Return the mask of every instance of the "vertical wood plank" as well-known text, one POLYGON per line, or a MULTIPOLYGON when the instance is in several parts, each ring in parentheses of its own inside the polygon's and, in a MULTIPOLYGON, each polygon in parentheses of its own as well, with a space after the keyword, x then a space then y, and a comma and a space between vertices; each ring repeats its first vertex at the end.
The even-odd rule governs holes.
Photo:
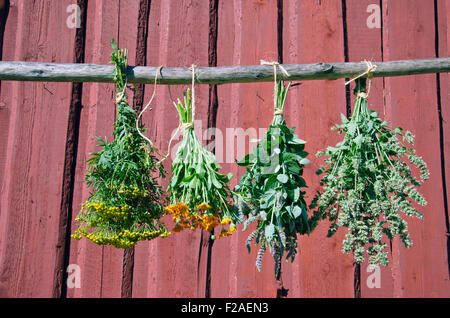
MULTIPOLYGON (((58 227, 58 213, 59 207, 68 109, 71 85, 67 83, 16 83, 3 83, 2 97, 8 104, 9 114, 8 141, 3 165, 5 173, 2 186, 0 224, 2 238, 0 250, 0 280, 7 288, 9 297, 51 297, 53 289, 53 277, 55 269, 55 255, 58 227)), ((45 61, 67 63, 72 61, 74 30, 67 28, 65 11, 71 1, 62 1, 55 3, 48 1, 32 2, 12 1, 10 10, 13 26, 7 22, 6 31, 15 37, 15 40, 8 34, 4 35, 13 41, 5 47, 3 59, 8 60, 45 61)))
MULTIPOLYGON (((156 278, 158 265, 158 261, 152 258, 156 251, 158 243, 154 242, 141 242, 135 248, 133 283, 133 297, 149 297, 150 294, 155 295, 157 294, 156 278)), ((160 39, 161 33, 161 1, 152 0, 150 7, 150 12, 148 24, 147 50, 146 64, 156 66, 159 62, 160 39)), ((155 142, 156 132, 155 128, 157 120, 154 118, 156 101, 151 106, 152 110, 143 114, 143 121, 149 130, 145 134, 155 142)), ((148 101, 155 87, 149 85, 145 86, 144 103, 145 105, 148 101)), ((160 86, 157 90, 157 97, 164 92, 160 86)), ((164 181, 159 179, 159 182, 164 181)))
MULTIPOLYGON (((6 173, 5 168, 7 157, 7 148, 9 132, 9 126, 11 114, 11 100, 12 96, 7 92, 11 92, 12 86, 11 88, 12 82, 4 81, 0 83, 0 158, 0 189, 2 194, 4 190, 3 182, 5 173, 6 173), (2 95, 2 87, 5 92, 2 95)), ((18 21, 18 12, 17 8, 14 4, 12 8, 8 9, 8 15, 6 16, 5 8, 2 9, 2 13, 4 21, 4 31, 1 51, 2 49, 2 60, 14 59, 13 58, 15 51, 17 25, 18 21)), ((2 238, 0 234, 0 245, 2 238)), ((0 206, 0 216, 1 214, 1 204, 0 206)))
MULTIPOLYGON (((3 97, 0 101, 0 190, 2 186, 2 182, 4 174, 4 166, 6 158, 6 146, 8 139, 9 113, 9 109, 5 106, 8 106, 3 97)), ((3 54, 4 46, 6 51, 6 45, 4 45, 6 23, 9 16, 9 9, 10 5, 9 1, 3 0, 5 1, 0 1, 0 60, 3 60, 3 54)), ((11 23, 16 26, 16 21, 9 20, 12 21, 8 24, 11 26, 11 23)), ((0 97, 1 95, 1 87, 2 83, 0 81, 0 97)), ((11 36, 5 38, 12 41, 11 36)), ((13 19, 16 17, 11 15, 13 19)))
MULTIPOLYGON (((307 190, 308 200, 312 199, 317 190, 320 179, 315 173, 322 161, 315 158, 315 154, 320 150, 339 141, 340 137, 330 130, 340 119, 340 112, 345 114, 346 105, 344 79, 335 81, 318 81, 304 82, 289 93, 286 118, 289 125, 297 127, 296 132, 303 139, 307 141, 305 150, 309 152, 312 163, 305 169, 304 176, 309 187, 307 190)), ((285 34, 284 39, 284 63, 312 63, 328 61, 344 61, 344 46, 341 3, 337 1, 330 2, 326 1, 297 2, 285 1, 284 6, 285 34)), ((297 281, 292 284, 293 289, 289 296, 296 297, 353 297, 353 269, 351 256, 342 254, 341 247, 344 231, 340 230, 331 238, 326 237, 329 225, 327 221, 322 221, 311 235, 299 238, 299 254, 294 262, 292 277, 297 281)))
MULTIPOLYGON (((259 138, 256 134, 261 129, 266 129, 272 120, 273 104, 273 83, 249 83, 244 85, 232 84, 218 86, 219 107, 217 117, 217 127, 221 134, 216 136, 216 157, 222 164, 225 173, 233 172, 234 176, 231 184, 233 188, 245 171, 234 164, 234 159, 240 159, 253 148, 256 144, 249 145, 249 139, 259 138), (245 132, 251 134, 245 136, 245 144, 239 143, 245 132)), ((219 6, 218 55, 218 65, 240 65, 259 64, 261 59, 265 60, 274 61, 278 59, 277 40, 277 1, 237 1, 220 1, 219 6)), ((212 297, 276 297, 276 287, 273 268, 274 264, 269 252, 263 258, 262 272, 258 272, 255 266, 257 247, 253 246, 249 255, 245 246, 245 240, 254 227, 250 227, 246 232, 242 232, 242 225, 238 225, 236 232, 230 237, 217 240, 214 245, 212 264, 212 297)))
MULTIPOLYGON (((135 1, 131 2, 127 1, 119 1, 119 20, 118 43, 120 48, 128 49, 128 65, 143 65, 145 56, 138 60, 136 59, 137 55, 137 46, 142 44, 138 42, 138 37, 145 37, 145 34, 139 33, 143 31, 138 29, 138 23, 140 12, 140 5, 142 1, 135 1), (135 30, 135 32, 130 31, 135 30)), ((122 268, 121 297, 126 297, 128 298, 132 296, 134 267, 134 256, 135 248, 121 250, 123 255, 122 268)), ((128 90, 128 99, 132 108, 139 112, 142 108, 142 103, 138 99, 140 93, 128 90)), ((140 91, 143 89, 144 85, 134 85, 135 89, 140 91)), ((145 12, 141 13, 145 15, 145 12)), ((145 46, 143 51, 145 52, 145 46)))
MULTIPOLYGON (((348 53, 350 62, 369 61, 382 61, 382 23, 380 23, 380 28, 376 27, 369 28, 372 17, 376 18, 377 11, 373 10, 375 4, 379 10, 379 18, 382 18, 380 5, 371 0, 346 0, 347 6, 348 53)), ((361 266, 361 297, 392 297, 392 276, 389 267, 379 266, 381 288, 371 287, 367 283, 368 279, 371 280, 375 272, 370 270, 367 260, 361 266)), ((384 78, 373 78, 370 90, 369 107, 377 112, 383 119, 385 114, 384 99, 384 78)), ((353 107, 355 96, 351 93, 351 101, 353 107)), ((351 92, 353 92, 354 84, 351 84, 351 92)), ((390 242, 386 240, 388 250, 390 242)))
MULTIPOLYGON (((8 159, 11 160, 12 153, 8 155, 8 150, 12 148, 14 134, 9 130, 15 126, 12 122, 17 116, 17 102, 13 103, 13 89, 17 87, 17 83, 13 82, 3 81, 1 84, 2 91, 0 91, 0 145, 1 149, 0 154, 0 261, 5 253, 6 246, 4 242, 8 239, 7 235, 8 227, 7 223, 9 218, 7 207, 4 203, 9 185, 7 181, 8 174, 6 168, 8 165, 8 159)), ((5 26, 4 43, 2 47, 2 60, 13 60, 16 53, 16 41, 18 41, 17 35, 19 19, 21 17, 21 13, 16 2, 12 1, 9 12, 7 22, 5 26)), ((11 281, 14 272, 13 267, 2 263, 2 269, 0 272, 0 295, 3 297, 13 297, 17 295, 16 291, 12 290, 11 281)))
MULTIPOLYGON (((448 73, 438 74, 440 80, 440 84, 441 118, 442 118, 441 123, 441 162, 446 172, 442 174, 445 182, 445 190, 446 201, 444 201, 444 208, 446 208, 446 214, 447 248, 447 259, 448 271, 450 274, 450 218, 448 208, 450 197, 450 163, 450 123, 448 119, 450 116, 449 110, 450 104, 450 78, 448 73)), ((449 28, 450 24, 450 2, 443 0, 437 0, 437 19, 439 43, 437 48, 439 56, 450 56, 450 32, 449 28)))
MULTIPOLYGON (((151 6, 147 65, 182 66, 189 66, 193 64, 200 66, 208 66, 208 1, 191 0, 176 1, 153 1, 151 6)), ((140 283, 140 288, 146 288, 141 292, 136 290, 136 295, 146 295, 146 297, 204 297, 204 289, 199 267, 200 231, 193 232, 188 230, 172 235, 166 238, 143 243, 136 247, 135 260, 136 268, 134 282, 138 281, 140 277, 147 277, 147 287, 140 283)), ((168 142, 172 134, 178 126, 178 115, 170 100, 167 87, 158 87, 152 110, 143 115, 143 120, 149 128, 147 135, 153 140, 162 153, 167 153, 168 142)), ((196 86, 196 132, 200 138, 206 128, 208 102, 208 86, 196 86)), ((181 138, 175 138, 172 147, 172 156, 164 161, 164 166, 169 172, 172 161, 181 138)), ((182 97, 183 90, 190 86, 171 86, 171 93, 174 99, 182 97)), ((153 91, 153 85, 148 85, 145 94, 145 101, 148 101, 153 91)), ((164 220, 169 230, 173 227, 173 223, 168 216, 164 220)), ((169 176, 161 184, 166 188, 169 176)))
MULTIPOLYGON (((67 289, 69 286, 67 283, 70 253, 70 242, 74 187, 76 162, 78 143, 80 117, 82 106, 82 99, 83 83, 72 83, 70 101, 68 112, 66 135, 65 153, 60 204, 58 231, 58 235, 56 245, 56 252, 53 297, 64 298, 67 296, 67 289)), ((74 63, 84 63, 86 29, 87 1, 83 0, 78 0, 77 4, 79 12, 77 16, 79 27, 76 28, 74 43, 74 63)))
MULTIPOLYGON (((420 211, 426 216, 423 221, 407 217, 408 227, 414 245, 406 250, 398 240, 394 241, 393 261, 394 289, 394 297, 434 297, 448 295, 450 290, 448 275, 447 260, 445 217, 443 202, 442 179, 440 160, 439 127, 437 108, 436 75, 425 75, 386 79, 386 107, 393 126, 399 126, 411 131, 416 136, 415 145, 418 154, 427 162, 430 173, 430 178, 420 190, 429 203, 426 207, 420 207, 420 211), (440 191, 435 191, 438 186, 440 191)), ((432 1, 395 1, 383 2, 383 21, 385 21, 384 38, 385 60, 423 58, 435 57, 434 5, 432 1)))
MULTIPOLYGON (((85 84, 82 103, 83 107, 81 115, 79 143, 78 150, 73 208, 73 218, 76 217, 81 207, 81 203, 87 200, 90 191, 84 182, 87 167, 86 160, 90 158, 90 153, 98 150, 95 136, 107 137, 110 141, 112 137, 113 125, 116 115, 114 91, 114 84, 96 83, 85 84)), ((122 262, 123 251, 110 246, 98 246, 86 239, 78 241, 72 239, 71 248, 70 263, 79 265, 81 270, 81 288, 68 290, 68 297, 120 297, 121 292, 122 262)), ((119 1, 99 0, 89 4, 87 16, 86 63, 108 64, 110 60, 111 47, 110 42, 111 37, 118 39, 119 23, 119 1)))

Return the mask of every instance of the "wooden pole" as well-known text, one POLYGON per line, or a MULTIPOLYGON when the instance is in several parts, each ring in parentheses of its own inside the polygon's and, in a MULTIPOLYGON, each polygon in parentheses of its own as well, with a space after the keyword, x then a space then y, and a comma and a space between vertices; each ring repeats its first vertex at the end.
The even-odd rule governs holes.
MULTIPOLYGON (((0 80, 59 82, 113 82, 113 65, 86 64, 66 64, 31 62, 16 62, 0 61, 0 80)), ((289 64, 283 64, 284 68, 290 75, 286 76, 279 68, 277 78, 289 81, 318 80, 332 80, 342 78, 351 78, 367 71, 367 64, 363 62, 349 62, 344 63, 289 64)), ((273 67, 264 65, 247 66, 196 67, 197 84, 217 84, 255 82, 268 82, 273 81, 273 67)), ((406 60, 372 63, 378 67, 371 75, 375 77, 385 77, 411 75, 433 73, 450 72, 450 57, 429 59, 406 60)), ((162 67, 159 76, 158 84, 191 84, 191 71, 186 67, 162 67)), ((128 82, 133 83, 153 83, 158 67, 138 66, 128 66, 128 82)))

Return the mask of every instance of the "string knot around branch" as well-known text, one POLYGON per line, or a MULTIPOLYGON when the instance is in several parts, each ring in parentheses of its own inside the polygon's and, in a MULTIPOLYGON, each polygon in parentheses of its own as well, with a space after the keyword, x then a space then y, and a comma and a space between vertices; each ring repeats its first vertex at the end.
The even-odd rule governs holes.
POLYGON ((290 76, 290 75, 286 70, 279 62, 275 61, 270 61, 260 60, 260 64, 263 65, 273 66, 274 87, 274 115, 282 115, 284 110, 277 108, 277 98, 276 94, 277 88, 277 67, 279 67, 286 76, 290 76))
POLYGON ((275 77, 275 81, 276 79, 276 67, 279 67, 282 72, 287 76, 291 76, 290 75, 284 67, 279 62, 275 61, 270 61, 260 60, 260 65, 267 65, 272 66, 274 67, 275 77))
POLYGON ((371 77, 372 73, 376 70, 377 66, 373 64, 369 61, 365 60, 364 61, 367 67, 366 71, 355 77, 345 83, 345 85, 347 85, 356 80, 366 75, 369 77, 371 77))

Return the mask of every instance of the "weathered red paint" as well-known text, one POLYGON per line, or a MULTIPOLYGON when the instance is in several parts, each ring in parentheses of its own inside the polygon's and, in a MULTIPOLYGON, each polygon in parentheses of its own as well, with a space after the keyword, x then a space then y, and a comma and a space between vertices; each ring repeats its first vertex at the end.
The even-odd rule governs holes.
MULTIPOLYGON (((449 73, 439 75, 440 83, 441 112, 442 120, 442 142, 443 158, 444 160, 443 165, 445 169, 444 181, 446 181, 446 186, 447 206, 450 199, 450 186, 449 182, 450 174, 450 168, 446 161, 450 158, 450 122, 445 119, 450 117, 449 111, 450 103, 450 82, 449 73)), ((449 56, 450 52, 450 31, 447 26, 450 22, 450 4, 444 0, 440 0, 437 2, 438 14, 437 18, 439 30, 438 31, 439 44, 438 51, 439 56, 449 56)), ((447 251, 450 252, 450 217, 447 209, 447 218, 446 223, 447 229, 447 251)), ((450 274, 450 261, 449 264, 449 272, 450 274)))
MULTIPOLYGON (((259 64, 261 59, 269 61, 277 60, 277 8, 276 1, 227 1, 219 3, 218 65, 238 65, 259 64)), ((212 297, 276 297, 276 286, 273 271, 273 263, 269 252, 264 256, 262 269, 259 273, 255 266, 257 247, 253 246, 249 255, 245 246, 245 240, 254 228, 254 224, 245 232, 241 232, 242 226, 238 226, 238 230, 231 238, 218 240, 214 245, 212 264, 212 297)), ((262 84, 249 84, 244 87, 236 84, 225 85, 218 88, 219 108, 217 119, 217 127, 222 131, 224 142, 224 162, 230 153, 240 158, 251 148, 247 147, 250 139, 258 136, 247 137, 245 152, 239 153, 235 138, 231 139, 227 134, 226 128, 241 128, 245 131, 249 128, 255 128, 257 133, 259 128, 267 128, 272 119, 273 105, 273 84, 269 83, 262 84)), ((232 187, 236 184, 245 171, 231 163, 223 163, 224 172, 234 172, 232 187)))
MULTIPOLYGON (((2 83, 2 97, 9 112, 8 117, 9 124, 5 160, 2 165, 5 174, 2 183, 1 206, 1 233, 0 279, 6 287, 8 296, 42 297, 51 295, 53 280, 59 208, 67 117, 71 85, 67 83, 56 85, 48 83, 18 83, 2 83)), ((3 53, 3 60, 16 60, 68 62, 72 61, 74 32, 65 27, 65 18, 57 12, 65 9, 70 1, 63 1, 53 4, 49 1, 34 2, 11 1, 10 13, 12 25, 7 22, 5 34, 5 42, 15 43, 14 51, 8 43, 3 53), (62 25, 67 33, 62 36, 56 27, 62 25)))
MULTIPOLYGON (((407 249, 401 247, 398 253, 399 263, 397 269, 401 281, 398 285, 402 289, 396 291, 396 296, 421 297, 435 297, 447 295, 450 291, 449 287, 447 262, 445 218, 444 214, 439 145, 439 131, 436 94, 436 76, 432 74, 414 77, 407 77, 403 79, 393 78, 386 79, 387 97, 387 108, 394 125, 398 125, 410 130, 416 135, 415 146, 419 155, 423 156, 428 165, 431 177, 424 185, 421 190, 428 202, 427 207, 421 208, 426 218, 422 221, 410 219, 408 227, 413 241, 413 248, 407 249), (439 191, 435 190, 439 184, 439 191)), ((434 24, 434 8, 423 1, 396 1, 387 3, 384 9, 386 24, 387 35, 384 37, 386 58, 388 60, 407 58, 435 57, 434 24), (409 40, 414 37, 414 41, 409 40)))
MULTIPOLYGON (((323 81, 305 82, 291 92, 286 116, 288 124, 297 127, 297 132, 307 143, 305 150, 309 152, 312 163, 304 172, 305 178, 309 186, 307 193, 310 201, 318 188, 320 178, 315 173, 322 161, 315 159, 315 154, 321 149, 329 145, 333 145, 340 140, 340 136, 329 129, 340 119, 340 112, 345 113, 346 106, 344 80, 336 81, 323 81)), ((287 34, 285 38, 285 63, 313 63, 323 61, 344 61, 344 44, 341 3, 337 1, 329 2, 294 2, 286 1, 285 6, 285 30, 287 34)), ((353 268, 350 256, 341 254, 341 244, 344 232, 340 231, 332 238, 326 238, 328 227, 327 222, 322 222, 309 237, 301 237, 299 241, 300 253, 294 264, 294 269, 293 277, 298 281, 299 289, 291 296, 302 297, 353 297, 353 268)))
MULTIPOLYGON (((185 231, 164 239, 142 244, 136 248, 135 263, 134 284, 142 286, 145 290, 137 291, 133 290, 133 294, 142 297, 204 297, 204 284, 199 277, 199 260, 200 232, 185 231)), ((177 2, 161 1, 152 1, 150 12, 150 19, 147 64, 161 66, 189 65, 208 66, 208 1, 181 1, 177 2)), ((152 110, 143 115, 143 121, 150 124, 148 134, 156 143, 162 153, 166 153, 171 135, 178 126, 178 115, 170 100, 167 87, 158 87, 152 110)), ((204 130, 207 124, 208 86, 197 86, 195 90, 197 111, 196 120, 201 120, 204 130)), ((170 88, 173 99, 182 98, 182 92, 189 86, 175 86, 170 88)), ((149 100, 153 90, 153 85, 148 85, 145 94, 145 101, 149 100)), ((164 163, 166 170, 170 171, 171 160, 169 157, 164 163)), ((182 138, 176 138, 172 145, 172 154, 176 149, 176 145, 182 138)), ((170 230, 173 224, 170 218, 165 218, 167 225, 170 230)), ((197 123, 196 130, 199 135, 204 131, 198 131, 201 127, 197 123)), ((165 189, 168 180, 164 179, 161 183, 165 189)))
MULTIPOLYGON (((71 85, 67 83, 37 83, 1 82, 0 104, 0 296, 19 297, 52 297, 53 281, 68 113, 71 85)), ((374 79, 368 103, 388 120, 415 133, 417 150, 429 164, 431 178, 421 190, 430 204, 423 209, 425 221, 412 220, 408 223, 415 246, 407 250, 394 239, 390 266, 381 270, 381 289, 370 289, 366 284, 366 263, 361 266, 361 297, 450 297, 440 150, 436 78, 435 74, 396 78, 374 79)), ((435 57, 434 9, 431 1, 383 1, 383 29, 369 29, 366 24, 368 0, 346 0, 347 48, 349 61, 406 59, 435 57)), ((135 250, 132 297, 203 297, 205 293, 206 261, 204 247, 199 258, 201 232, 186 231, 167 238, 138 244, 135 250)), ((209 13, 208 0, 167 1, 151 0, 146 65, 174 66, 208 65, 208 33, 209 13)), ((3 42, 3 60, 69 62, 73 61, 74 31, 66 27, 66 7, 74 1, 24 1, 12 0, 3 42)), ((310 236, 299 238, 300 253, 293 264, 283 262, 282 280, 289 297, 354 297, 352 256, 341 254, 341 247, 344 231, 339 231, 334 238, 326 238, 328 224, 324 221, 310 236)), ((243 65, 278 59, 277 0, 219 1, 217 65, 243 65)), ((344 62, 344 37, 341 1, 283 1, 283 63, 344 62)), ((286 120, 307 143, 312 163, 305 171, 310 199, 318 187, 319 177, 314 174, 321 161, 314 158, 317 151, 338 141, 341 137, 329 130, 346 110, 344 79, 336 81, 307 81, 291 89, 285 112, 286 120)), ((213 244, 211 271, 211 297, 275 297, 277 288, 270 253, 265 256, 261 273, 254 267, 256 248, 248 255, 244 242, 250 230, 241 233, 240 228, 232 237, 218 240, 213 244)), ((121 47, 129 49, 129 65, 135 64, 139 1, 94 0, 88 4, 85 63, 109 63, 111 50, 110 38, 114 37, 121 47)), ((90 192, 83 182, 89 153, 96 150, 95 136, 111 136, 115 114, 113 84, 87 83, 84 86, 73 203, 73 219, 90 192)), ((67 297, 121 297, 123 250, 97 246, 84 239, 80 241, 71 240, 69 263, 81 266, 81 289, 68 289, 67 297)), ((271 83, 224 84, 218 87, 218 104, 217 125, 226 141, 226 128, 266 128, 272 118, 272 101, 273 87, 271 83)), ((149 129, 146 134, 155 141, 161 152, 166 152, 171 134, 178 125, 177 115, 170 101, 167 86, 159 86, 152 110, 144 114, 143 119, 149 129)), ((450 33, 447 29, 450 14, 446 0, 438 0, 439 51, 441 56, 449 55, 450 33)), ((445 159, 450 160, 450 139, 448 123, 449 89, 448 74, 441 74, 440 94, 442 106, 445 159)), ((202 135, 208 122, 208 85, 197 85, 196 90, 198 130, 202 135)), ((222 163, 223 173, 234 172, 233 187, 245 171, 231 163, 222 163)), ((224 143, 224 154, 238 155, 236 145, 224 143)), ((186 86, 171 86, 173 98, 181 97, 186 86)), ((148 101, 153 91, 153 85, 146 85, 144 103, 148 101)), ((164 164, 170 174, 171 159, 167 159, 164 164)), ((446 165, 446 176, 450 176, 450 167, 446 165)), ((170 218, 165 218, 167 225, 171 227, 170 218)), ((166 179, 160 182, 165 188, 166 179)))
MULTIPOLYGON (((376 13, 372 11, 367 12, 367 8, 375 3, 370 0, 347 0, 347 20, 348 46, 349 62, 356 62, 365 60, 372 61, 383 61, 382 48, 382 28, 369 28, 367 24, 370 15, 376 13)), ((389 267, 380 266, 380 283, 381 288, 369 288, 366 280, 374 278, 376 274, 368 268, 368 263, 367 261, 361 265, 361 297, 392 297, 392 276, 389 267)), ((381 118, 384 118, 386 111, 384 100, 384 78, 374 78, 370 87, 369 98, 368 100, 370 108, 378 112, 381 118)), ((351 102, 353 107, 355 99, 353 92, 354 83, 350 84, 351 92, 351 102)), ((386 240, 387 247, 389 251, 389 240, 386 240)), ((382 18, 380 6, 380 18, 382 18)))
MULTIPOLYGON (((107 137, 110 141, 113 128, 112 125, 115 118, 116 108, 114 102, 114 85, 110 84, 106 85, 95 83, 84 86, 83 99, 83 110, 81 116, 79 144, 79 154, 77 160, 77 170, 74 195, 74 219, 81 207, 81 203, 87 200, 89 191, 84 183, 84 179, 86 171, 86 160, 90 158, 89 153, 95 152, 97 143, 94 136, 107 137)), ((122 268, 122 250, 115 250, 110 247, 97 246, 88 240, 77 241, 72 239, 70 263, 78 264, 81 268, 82 278, 81 285, 85 288, 68 290, 68 297, 120 297, 122 268)), ((120 40, 117 33, 118 29, 118 19, 119 7, 117 2, 99 0, 88 4, 87 22, 86 57, 86 63, 109 63, 111 47, 110 42, 111 37, 120 40)))

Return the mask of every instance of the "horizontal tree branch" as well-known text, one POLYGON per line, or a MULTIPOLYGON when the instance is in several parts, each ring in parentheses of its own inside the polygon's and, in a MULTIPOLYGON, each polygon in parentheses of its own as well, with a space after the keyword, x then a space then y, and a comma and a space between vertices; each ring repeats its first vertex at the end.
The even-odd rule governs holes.
MULTIPOLYGON (((67 64, 28 62, 14 62, 0 61, 0 80, 63 82, 113 82, 113 65, 86 64, 67 64)), ((349 62, 345 63, 288 64, 282 65, 289 74, 287 77, 277 66, 277 78, 288 81, 317 80, 332 80, 340 78, 352 78, 367 71, 367 64, 363 62, 349 62)), ((217 84, 255 82, 266 82, 273 81, 273 68, 270 64, 248 66, 195 67, 196 83, 203 84, 217 84)), ((372 73, 372 77, 386 77, 445 72, 450 72, 450 57, 429 59, 403 60, 371 63, 377 66, 376 70, 372 73)), ((172 67, 162 67, 158 76, 158 84, 190 84, 193 77, 190 68, 172 67)), ((153 83, 158 67, 138 66, 128 66, 128 83, 153 83)))

